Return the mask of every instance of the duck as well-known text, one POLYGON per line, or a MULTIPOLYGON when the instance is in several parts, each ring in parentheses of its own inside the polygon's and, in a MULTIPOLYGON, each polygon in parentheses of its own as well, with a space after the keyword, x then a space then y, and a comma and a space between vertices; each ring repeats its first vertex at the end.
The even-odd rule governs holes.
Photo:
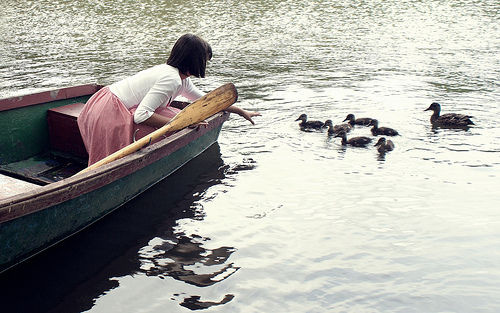
POLYGON ((375 136, 380 135, 392 136, 396 136, 400 134, 394 129, 387 127, 378 127, 378 120, 375 119, 369 124, 373 126, 371 129, 371 133, 375 136))
POLYGON ((434 112, 431 117, 430 120, 433 125, 453 127, 467 127, 475 124, 471 120, 472 116, 462 114, 454 113, 449 113, 441 115, 440 116, 441 106, 438 102, 433 102, 425 111, 431 110, 434 112))
POLYGON ((358 118, 356 119, 354 114, 348 114, 344 121, 349 121, 348 123, 352 126, 357 125, 368 126, 376 119, 370 118, 366 118, 368 117, 362 118, 358 118))
POLYGON ((324 125, 326 127, 328 127, 328 135, 334 135, 340 132, 344 132, 347 133, 351 131, 353 126, 348 123, 341 124, 337 125, 333 125, 332 121, 331 120, 327 120, 324 125))
POLYGON ((339 137, 343 139, 342 140, 341 142, 343 146, 348 145, 354 146, 357 147, 366 147, 372 140, 371 138, 362 136, 357 137, 353 137, 347 140, 346 133, 342 131, 336 134, 335 133, 335 137, 339 137))
POLYGON ((385 139, 387 138, 383 137, 379 139, 375 145, 375 146, 379 147, 377 149, 379 153, 384 153, 388 151, 392 151, 394 148, 395 147, 393 142, 391 140, 387 140, 385 139))
POLYGON ((302 114, 295 120, 297 121, 301 120, 301 123, 299 123, 300 128, 305 129, 320 129, 324 127, 325 125, 325 123, 317 120, 309 121, 307 120, 307 116, 306 114, 302 114))

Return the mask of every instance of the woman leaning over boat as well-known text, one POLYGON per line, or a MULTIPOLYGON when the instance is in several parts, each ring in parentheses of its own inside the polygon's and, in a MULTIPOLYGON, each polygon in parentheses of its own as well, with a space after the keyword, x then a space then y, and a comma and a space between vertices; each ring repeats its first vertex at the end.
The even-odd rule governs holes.
MULTIPOLYGON (((78 125, 89 156, 88 166, 132 143, 134 130, 139 124, 143 129, 147 127, 148 133, 167 124, 180 110, 169 105, 178 95, 193 101, 205 95, 190 81, 190 76, 205 78, 206 62, 212 58, 212 50, 210 45, 200 37, 192 34, 185 34, 178 39, 173 47, 166 63, 154 66, 101 89, 88 100, 78 118, 78 125)), ((254 124, 252 117, 261 115, 257 112, 247 111, 234 105, 225 110, 238 114, 254 124)))

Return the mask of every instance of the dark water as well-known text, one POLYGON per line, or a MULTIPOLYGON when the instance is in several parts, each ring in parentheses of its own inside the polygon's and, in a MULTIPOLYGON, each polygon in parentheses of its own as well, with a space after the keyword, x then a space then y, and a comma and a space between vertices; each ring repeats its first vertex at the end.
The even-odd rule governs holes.
MULTIPOLYGON (((500 188, 500 128, 498 123, 500 90, 500 4, 496 1, 450 0, 436 1, 204 1, 3 1, 0 16, 0 98, 38 90, 94 82, 107 84, 139 70, 164 61, 174 40, 187 31, 199 34, 210 42, 215 53, 205 79, 194 82, 207 91, 231 80, 239 90, 239 106, 262 112, 254 127, 236 116, 225 124, 218 144, 180 171, 86 231, 0 277, 2 312, 45 312, 184 312, 201 309, 221 312, 500 312, 500 188), (378 118, 381 125, 396 128, 402 135, 393 139, 396 149, 382 156, 373 148, 342 148, 339 139, 328 138, 324 132, 301 132, 294 120, 303 112, 313 119, 330 119, 339 124, 348 113, 378 118), (444 111, 471 114, 476 125, 468 130, 431 128, 428 113, 423 111, 434 101, 441 102, 444 111)), ((370 134, 367 128, 357 127, 351 136, 370 134)))

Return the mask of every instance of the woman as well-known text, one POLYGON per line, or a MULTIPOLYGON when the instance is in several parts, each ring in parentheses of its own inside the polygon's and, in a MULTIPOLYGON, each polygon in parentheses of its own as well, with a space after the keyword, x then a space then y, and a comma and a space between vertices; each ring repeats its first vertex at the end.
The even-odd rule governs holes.
MULTIPOLYGON (((178 95, 193 101, 201 97, 205 94, 194 86, 190 80, 190 76, 205 78, 206 62, 212 58, 212 50, 209 44, 201 38, 192 34, 185 34, 179 38, 173 47, 166 64, 157 65, 101 89, 88 100, 78 118, 78 125, 89 156, 88 166, 132 143, 134 130, 139 126, 146 128, 148 132, 166 125, 180 110, 169 106, 178 95)), ((252 117, 261 115, 260 113, 247 111, 233 105, 225 110, 238 114, 254 124, 252 117)))

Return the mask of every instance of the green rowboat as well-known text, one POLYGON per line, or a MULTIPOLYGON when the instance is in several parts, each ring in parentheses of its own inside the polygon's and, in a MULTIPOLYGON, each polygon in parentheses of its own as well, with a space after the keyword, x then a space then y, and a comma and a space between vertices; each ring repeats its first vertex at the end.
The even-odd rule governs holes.
MULTIPOLYGON (((76 123, 79 111, 88 98, 102 87, 98 85, 83 85, 0 100, 0 206, 0 273, 81 230, 127 202, 181 167, 216 142, 223 124, 230 116, 225 112, 218 113, 208 119, 209 126, 198 130, 186 128, 127 156, 82 174, 74 175, 86 167, 87 157, 76 123)), ((177 101, 176 106, 186 105, 177 101)))

